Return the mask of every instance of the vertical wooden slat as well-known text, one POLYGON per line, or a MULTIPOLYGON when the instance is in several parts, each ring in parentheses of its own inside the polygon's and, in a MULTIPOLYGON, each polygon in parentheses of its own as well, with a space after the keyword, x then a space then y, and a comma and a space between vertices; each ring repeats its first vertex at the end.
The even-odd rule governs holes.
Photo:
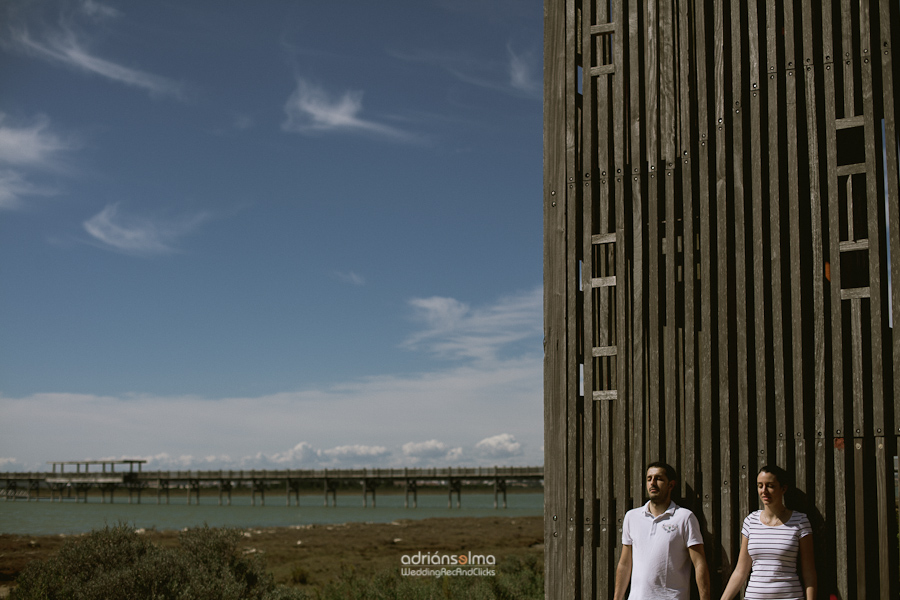
MULTIPOLYGON (((613 526, 614 520, 624 516, 625 508, 630 508, 628 483, 627 399, 631 393, 628 373, 626 285, 616 285, 616 342, 617 394, 615 405, 614 447, 622 450, 614 453, 614 464, 615 512, 610 511, 601 517, 600 530, 608 533, 610 547, 618 546, 617 528, 613 526)), ((616 25, 613 41, 613 62, 615 69, 613 80, 613 119, 615 186, 615 229, 616 233, 615 252, 616 275, 626 281, 625 238, 625 183, 627 176, 625 158, 626 135, 625 118, 625 72, 623 39, 625 35, 623 8, 624 0, 616 0, 613 4, 612 20, 616 25)))
POLYGON ((568 536, 565 521, 570 483, 567 477, 567 380, 571 373, 567 359, 566 316, 567 295, 566 208, 567 189, 565 180, 566 168, 567 103, 566 46, 567 24, 563 1, 547 0, 544 21, 544 218, 544 329, 545 333, 544 362, 544 407, 545 489, 544 493, 545 593, 547 598, 574 597, 566 563, 568 536))
POLYGON ((578 376, 581 360, 578 349, 580 315, 579 302, 578 258, 580 254, 578 247, 578 229, 580 205, 580 183, 578 162, 579 158, 580 97, 577 93, 577 79, 579 63, 577 33, 576 27, 579 3, 574 0, 566 0, 566 115, 566 252, 567 256, 566 277, 567 317, 566 326, 567 358, 566 369, 570 375, 567 382, 567 424, 568 428, 566 462, 568 487, 567 492, 565 523, 567 530, 567 542, 565 563, 567 588, 573 593, 580 588, 578 580, 580 569, 578 562, 582 545, 580 525, 581 519, 581 475, 580 448, 583 424, 582 417, 583 404, 578 376))
POLYGON ((839 566, 849 564, 849 548, 847 524, 847 502, 846 491, 848 487, 846 462, 847 456, 846 445, 852 443, 852 438, 836 438, 833 445, 833 466, 835 486, 834 512, 835 516, 834 523, 835 530, 834 561, 836 568, 836 584, 839 597, 846 598, 848 593, 847 569, 839 566))
MULTIPOLYGON (((716 227, 718 303, 719 393, 719 438, 726 440, 731 439, 730 426, 732 403, 730 388, 729 350, 727 341, 730 331, 728 276, 728 257, 731 251, 727 242, 730 225, 727 217, 728 191, 728 168, 726 158, 727 141, 725 127, 725 54, 726 34, 724 24, 724 0, 715 0, 713 10, 714 67, 716 128, 715 137, 716 187, 716 227)), ((720 444, 720 502, 719 523, 720 541, 723 551, 721 567, 723 576, 731 571, 735 556, 733 549, 734 531, 733 522, 734 500, 731 464, 732 456, 730 444, 720 444)))
POLYGON ((769 351, 766 341, 766 319, 769 303, 767 292, 771 287, 771 280, 765 277, 765 233, 763 227, 763 202, 762 145, 763 133, 760 114, 761 94, 759 43, 761 35, 758 19, 758 6, 756 0, 748 0, 747 4, 749 49, 750 131, 750 148, 752 224, 753 302, 755 367, 753 377, 755 382, 756 442, 756 458, 748 463, 747 472, 748 478, 743 481, 746 491, 744 495, 753 496, 752 476, 758 466, 769 462, 769 433, 767 429, 768 414, 767 359, 769 351))
POLYGON ((820 189, 818 121, 816 117, 816 78, 813 63, 815 59, 815 51, 813 45, 813 31, 815 24, 813 18, 811 0, 803 0, 803 67, 802 76, 806 101, 806 125, 809 177, 809 227, 812 262, 813 350, 813 396, 816 405, 813 436, 820 437, 824 436, 825 415, 824 405, 825 393, 825 317, 824 288, 825 264, 822 253, 822 214, 820 189))
MULTIPOLYGON (((894 400, 894 424, 884 423, 884 435, 892 430, 894 434, 900 433, 900 410, 897 410, 897 404, 900 400, 900 325, 896 322, 900 317, 900 181, 898 181, 898 166, 897 135, 895 115, 896 109, 893 81, 893 41, 898 32, 892 32, 892 13, 890 0, 879 0, 880 46, 880 54, 883 105, 885 161, 886 165, 885 179, 887 196, 889 200, 886 217, 889 234, 888 250, 891 257, 890 274, 892 312, 894 321, 892 354, 893 358, 893 381, 885 386, 893 385, 893 394, 885 394, 885 401, 892 396, 894 400)), ((894 14, 899 11, 894 2, 894 14)), ((882 435, 876 428, 876 435, 882 435)))
MULTIPOLYGON (((643 109, 640 93, 642 74, 640 53, 642 36, 639 26, 640 0, 629 0, 628 38, 629 42, 629 99, 630 131, 629 136, 631 171, 631 207, 632 227, 631 231, 632 281, 632 325, 631 354, 632 358, 631 401, 634 437, 631 448, 631 495, 635 504, 642 498, 645 418, 644 403, 647 394, 644 379, 647 370, 645 340, 644 285, 645 268, 644 259, 644 218, 642 188, 643 165, 642 138, 643 109)), ((621 520, 616 523, 621 528, 621 520)))
MULTIPOLYGON (((884 426, 883 402, 884 392, 884 377, 882 347, 882 333, 887 324, 882 318, 883 294, 887 287, 882 282, 882 248, 884 233, 880 226, 884 199, 878 196, 878 170, 875 163, 881 163, 881 152, 876 147, 876 127, 880 130, 880 123, 876 124, 873 102, 872 54, 869 9, 870 0, 860 0, 860 29, 859 33, 862 59, 860 67, 864 121, 866 180, 866 197, 869 257, 868 263, 870 296, 869 300, 871 359, 871 380, 872 398, 877 399, 872 405, 872 425, 881 430, 884 426)), ((855 436, 872 435, 864 420, 854 421, 855 436)))
POLYGON ((839 438, 845 436, 843 418, 843 362, 841 280, 840 218, 839 185, 837 170, 837 146, 835 94, 835 72, 833 63, 829 60, 832 54, 831 41, 832 31, 831 8, 831 0, 823 0, 823 55, 827 58, 824 67, 825 141, 826 151, 827 205, 829 239, 828 245, 830 269, 830 281, 826 284, 830 291, 831 312, 830 316, 832 349, 831 364, 832 386, 832 423, 835 437, 839 438))
POLYGON ((854 504, 855 522, 855 544, 856 562, 855 566, 856 576, 856 598, 867 598, 866 563, 867 546, 866 541, 866 535, 867 529, 865 521, 866 503, 866 479, 864 469, 865 453, 862 438, 855 438, 852 449, 854 460, 854 488, 855 500, 854 504))
POLYGON ((674 155, 675 133, 675 95, 674 62, 676 55, 674 46, 672 2, 661 2, 659 6, 659 17, 658 21, 660 36, 659 54, 660 64, 660 133, 661 161, 665 176, 660 172, 660 183, 665 192, 664 218, 665 244, 665 274, 664 281, 665 315, 663 364, 666 443, 665 454, 667 462, 677 464, 678 423, 677 414, 678 394, 676 390, 678 367, 676 344, 677 322, 675 317, 676 303, 676 247, 677 231, 675 215, 674 155))
MULTIPOLYGON (((591 598, 593 593, 600 595, 611 583, 610 576, 608 535, 602 535, 597 526, 598 518, 607 519, 612 495, 609 483, 613 477, 610 467, 612 429, 609 400, 602 400, 597 407, 599 426, 596 436, 597 468, 593 469, 592 476, 597 476, 597 482, 592 485, 593 494, 585 493, 585 498, 596 498, 596 509, 585 510, 585 557, 593 552, 596 564, 591 565, 585 560, 585 571, 591 568, 595 577, 594 586, 586 585, 583 590, 585 598, 591 598), (587 541, 588 534, 593 544, 589 545, 587 541)), ((590 231, 605 234, 610 233, 609 212, 609 141, 610 129, 609 74, 600 74, 595 80, 597 134, 596 153, 600 182, 594 180, 593 185, 599 192, 599 210, 585 210, 585 221, 596 219, 592 224, 590 231)), ((608 286, 598 290, 595 322, 598 327, 597 345, 606 346, 611 343, 612 305, 608 286)), ((592 4, 585 21, 593 24, 608 23, 607 7, 605 3, 592 4)), ((604 37, 598 36, 592 47, 595 54, 590 64, 598 66, 607 51, 604 37)), ((609 275, 608 245, 597 246, 599 265, 603 275, 609 275)), ((606 389, 611 382, 608 369, 602 368, 602 381, 594 374, 595 385, 606 389)))
MULTIPOLYGON (((711 332, 713 325, 712 303, 714 292, 711 276, 714 252, 710 238, 711 228, 710 217, 712 198, 710 190, 709 167, 710 136, 707 94, 706 17, 706 3, 698 2, 694 4, 694 44, 696 56, 697 122, 699 143, 697 160, 698 170, 698 198, 700 221, 700 340, 699 348, 700 384, 700 452, 702 521, 711 538, 718 538, 713 508, 714 490, 713 440, 715 439, 712 407, 713 399, 712 385, 713 381, 713 340, 711 332)), ((720 560, 718 553, 711 551, 707 553, 712 573, 716 573, 720 560)), ((715 547, 710 539, 710 548, 715 547)))
POLYGON ((766 86, 768 105, 767 121, 768 125, 768 184, 770 236, 769 250, 771 259, 771 304, 774 392, 776 464, 785 465, 787 460, 787 442, 789 438, 786 419, 787 397, 785 388, 783 310, 782 292, 781 215, 782 198, 781 191, 781 153, 782 141, 779 134, 779 123, 785 119, 778 109, 779 103, 778 71, 785 72, 778 66, 778 39, 783 35, 778 26, 778 17, 775 0, 766 0, 766 28, 767 44, 766 69, 767 75, 766 86))
MULTIPOLYGON (((694 498, 700 492, 697 477, 698 440, 696 423, 697 405, 696 372, 695 291, 696 281, 695 260, 695 213, 693 201, 693 183, 691 157, 694 141, 693 136, 690 76, 691 72, 689 2, 683 1, 678 3, 678 56, 679 74, 680 154, 673 157, 681 174, 681 199, 683 226, 684 367, 684 427, 682 473, 682 480, 693 489, 694 498)), ((700 506, 694 506, 695 512, 700 506)))
POLYGON ((824 508, 827 501, 827 487, 812 483, 825 481, 826 466, 822 443, 825 427, 825 363, 824 284, 824 266, 822 232, 817 105, 816 78, 813 66, 815 60, 814 37, 815 23, 813 18, 811 0, 802 0, 802 17, 804 68, 801 72, 805 88, 808 160, 809 230, 812 277, 813 365, 813 402, 815 407, 810 438, 815 437, 814 454, 814 479, 806 482, 814 488, 816 506, 824 508))
MULTIPOLYGON (((789 211, 789 243, 790 281, 802 282, 801 257, 798 139, 797 128, 797 75, 794 33, 796 28, 792 2, 783 2, 783 26, 785 41, 785 90, 787 153, 787 169, 788 177, 787 188, 789 211)), ((796 482, 806 484, 806 460, 803 405, 804 401, 804 375, 802 334, 803 328, 802 286, 795 285, 790 288, 792 357, 791 370, 793 379, 791 400, 794 447, 794 465, 796 482)))
POLYGON ((599 340, 595 337, 596 319, 605 316, 596 312, 596 292, 591 288, 597 265, 592 239, 594 224, 595 196, 599 196, 600 190, 592 180, 596 163, 605 148, 600 132, 595 131, 596 123, 603 120, 598 113, 598 82, 592 70, 596 59, 591 28, 595 21, 594 2, 588 1, 581 4, 581 19, 580 44, 582 67, 581 155, 580 162, 582 201, 581 215, 582 225, 581 245, 583 258, 581 280, 583 346, 581 350, 583 358, 583 434, 579 450, 582 457, 581 499, 583 506, 580 517, 575 521, 581 530, 581 594, 589 599, 594 586, 596 541, 595 532, 592 522, 596 505, 597 444, 608 441, 597 435, 595 417, 599 408, 593 399, 593 393, 597 388, 597 375, 592 350, 599 340))
POLYGON ((645 115, 646 161, 649 181, 647 186, 648 212, 646 218, 648 225, 648 286, 649 334, 647 353, 648 360, 649 392, 647 407, 650 424, 647 452, 653 461, 661 456, 660 438, 662 434, 659 417, 660 389, 660 343, 659 260, 660 256, 659 239, 659 220, 657 166, 659 159, 658 113, 659 101, 658 60, 658 15, 655 2, 648 2, 644 4, 646 35, 645 40, 646 104, 645 115))
POLYGON ((897 581, 891 577, 890 544, 892 543, 890 533, 891 512, 895 510, 896 505, 888 496, 888 490, 892 483, 893 466, 888 467, 888 457, 892 456, 886 452, 886 439, 881 436, 875 436, 874 441, 876 485, 877 509, 877 518, 878 564, 880 596, 881 600, 887 600, 896 596, 891 595, 892 587, 897 588, 897 581))
MULTIPOLYGON (((823 96, 825 107, 824 115, 826 159, 828 228, 829 234, 828 249, 830 268, 830 281, 826 285, 830 291, 832 406, 832 427, 834 440, 831 445, 833 481, 843 482, 846 477, 844 442, 845 431, 843 413, 844 406, 843 321, 843 303, 841 299, 841 271, 839 182, 837 172, 836 101, 834 51, 832 43, 833 29, 831 0, 823 0, 822 18, 824 70, 824 83, 823 96)), ((836 565, 847 564, 848 545, 846 524, 844 518, 835 518, 834 523, 834 560, 836 565)), ((846 514, 846 486, 842 484, 832 485, 834 496, 834 510, 836 515, 846 514)))
MULTIPOLYGON (((741 41, 745 29, 741 21, 741 6, 747 0, 731 0, 730 13, 731 49, 732 135, 733 179, 732 188, 734 247, 734 262, 733 269, 735 284, 736 395, 737 423, 750 424, 747 393, 748 381, 748 336, 746 266, 745 204, 744 171, 744 117, 746 113, 743 103, 743 71, 741 41)), ((738 470, 731 475, 737 492, 739 515, 749 514, 749 488, 748 484, 749 456, 749 427, 740 425, 737 429, 738 439, 738 470)), ((737 547, 732 550, 736 558, 737 547)), ((735 547, 739 538, 735 535, 735 547)))

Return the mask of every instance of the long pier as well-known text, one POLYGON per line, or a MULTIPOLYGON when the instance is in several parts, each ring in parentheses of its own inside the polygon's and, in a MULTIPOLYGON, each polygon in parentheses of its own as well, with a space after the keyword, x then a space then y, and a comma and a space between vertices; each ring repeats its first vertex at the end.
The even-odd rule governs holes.
POLYGON ((232 488, 244 484, 251 489, 251 504, 255 506, 258 493, 261 507, 265 505, 265 492, 274 486, 283 485, 287 506, 291 506, 292 494, 299 508, 300 490, 319 484, 324 493, 324 506, 337 506, 337 491, 343 485, 357 483, 361 486, 363 507, 368 507, 370 495, 372 508, 376 506, 376 488, 386 485, 402 485, 405 489, 405 507, 416 506, 419 484, 446 486, 448 490, 448 508, 452 507, 454 493, 457 508, 461 506, 461 492, 464 485, 493 484, 494 507, 498 508, 501 495, 503 508, 507 508, 507 483, 512 482, 538 482, 543 480, 543 467, 488 467, 368 469, 144 471, 142 467, 146 460, 125 460, 100 461, 53 461, 51 472, 11 472, 0 474, 0 481, 4 486, 0 491, 7 501, 21 499, 42 499, 42 490, 49 490, 49 501, 69 499, 86 501, 92 487, 100 490, 102 502, 112 503, 115 491, 121 488, 127 490, 129 504, 135 497, 140 504, 142 491, 153 489, 156 493, 156 504, 169 503, 171 488, 186 490, 188 505, 194 497, 199 505, 201 488, 218 487, 218 505, 231 505, 232 488))

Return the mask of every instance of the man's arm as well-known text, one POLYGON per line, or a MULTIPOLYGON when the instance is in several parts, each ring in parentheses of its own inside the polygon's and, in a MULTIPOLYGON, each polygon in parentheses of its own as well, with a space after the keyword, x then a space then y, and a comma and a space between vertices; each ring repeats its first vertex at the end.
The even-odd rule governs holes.
POLYGON ((614 594, 614 600, 624 600, 624 596, 630 582, 632 571, 632 545, 623 545, 621 555, 616 570, 614 594))
POLYGON ((710 581, 708 568, 703 544, 698 544, 688 548, 690 558, 693 564, 699 593, 701 600, 710 600, 710 581))

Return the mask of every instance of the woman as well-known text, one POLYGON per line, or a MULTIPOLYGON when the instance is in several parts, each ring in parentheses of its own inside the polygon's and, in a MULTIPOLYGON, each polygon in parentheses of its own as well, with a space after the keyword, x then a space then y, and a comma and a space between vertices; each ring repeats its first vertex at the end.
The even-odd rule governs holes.
POLYGON ((738 561, 722 596, 722 600, 730 600, 736 597, 750 575, 744 600, 814 600, 816 596, 817 578, 815 569, 813 543, 810 524, 805 514, 785 508, 784 497, 787 488, 788 474, 777 466, 763 466, 757 475, 757 491, 764 508, 753 512, 744 519, 742 530, 742 542, 738 561))

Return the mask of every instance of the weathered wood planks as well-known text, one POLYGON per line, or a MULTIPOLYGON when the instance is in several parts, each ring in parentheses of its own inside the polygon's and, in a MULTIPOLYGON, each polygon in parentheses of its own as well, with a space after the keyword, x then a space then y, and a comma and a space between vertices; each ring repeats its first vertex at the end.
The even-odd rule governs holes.
POLYGON ((790 504, 812 516, 821 594, 893 598, 898 593, 897 523, 892 483, 900 424, 900 327, 891 329, 890 318, 900 312, 900 211, 893 51, 900 31, 897 4, 888 0, 545 0, 545 443, 548 495, 546 515, 547 597, 599 598, 611 596, 624 512, 643 502, 645 464, 662 458, 681 471, 681 501, 699 514, 716 590, 728 578, 740 544, 739 522, 756 506, 755 475, 762 463, 784 465, 797 478, 790 504))

